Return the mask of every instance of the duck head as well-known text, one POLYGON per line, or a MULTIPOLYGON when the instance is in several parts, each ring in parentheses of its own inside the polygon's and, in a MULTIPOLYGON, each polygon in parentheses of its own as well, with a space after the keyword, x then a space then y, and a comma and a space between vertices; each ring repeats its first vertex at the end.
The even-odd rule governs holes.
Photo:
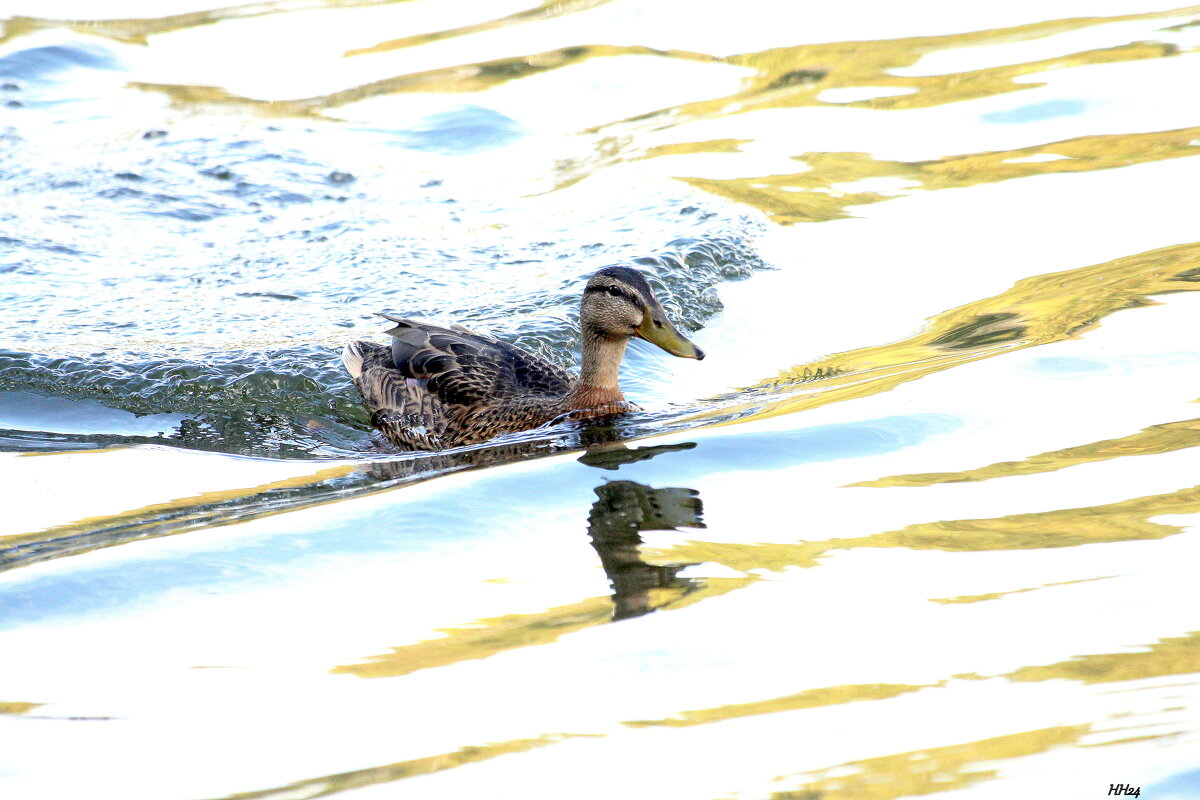
POLYGON ((589 336, 610 339, 641 338, 676 356, 700 360, 704 358, 704 352, 679 332, 672 323, 643 275, 630 267, 614 266, 601 269, 592 276, 585 288, 581 305, 580 321, 586 341, 589 336))

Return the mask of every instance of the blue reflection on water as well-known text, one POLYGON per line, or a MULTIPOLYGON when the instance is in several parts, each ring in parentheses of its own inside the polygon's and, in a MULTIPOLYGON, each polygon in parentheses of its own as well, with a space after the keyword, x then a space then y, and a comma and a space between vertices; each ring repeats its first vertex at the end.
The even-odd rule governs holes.
POLYGON ((1145 787, 1144 796, 1158 800, 1195 800, 1200 799, 1200 768, 1174 775, 1156 784, 1145 787))
POLYGON ((178 414, 159 414, 139 416, 129 412, 108 407, 94 400, 42 396, 20 391, 0 391, 0 429, 57 433, 98 435, 109 434, 150 437, 169 434, 181 424, 185 416, 178 414))
POLYGON ((29 48, 11 53, 0 58, 0 76, 30 80, 39 80, 75 67, 104 70, 114 70, 120 68, 120 63, 110 51, 91 43, 77 43, 70 45, 55 45, 29 48))
POLYGON ((1035 374, 1051 377, 1065 377, 1098 374, 1112 371, 1112 367, 1104 362, 1074 357, 1045 357, 1035 359, 1029 364, 1028 369, 1035 374))
POLYGON ((790 466, 878 455, 915 445, 935 435, 954 431, 962 425, 958 417, 936 414, 914 414, 819 426, 790 431, 745 434, 741 433, 704 439, 696 449, 688 452, 685 460, 663 458, 621 466, 621 477, 655 483, 666 481, 687 481, 723 471, 742 470, 772 470, 790 466))
POLYGON ((1061 117, 1071 116, 1080 114, 1087 108, 1087 103, 1081 100, 1055 100, 1021 106, 1016 108, 982 115, 982 119, 987 122, 1002 124, 1017 124, 1041 121, 1061 117))
POLYGON ((385 132, 399 144, 408 149, 454 155, 470 154, 500 148, 528 135, 528 131, 515 120, 497 111, 476 105, 468 105, 427 116, 418 123, 405 130, 385 132))

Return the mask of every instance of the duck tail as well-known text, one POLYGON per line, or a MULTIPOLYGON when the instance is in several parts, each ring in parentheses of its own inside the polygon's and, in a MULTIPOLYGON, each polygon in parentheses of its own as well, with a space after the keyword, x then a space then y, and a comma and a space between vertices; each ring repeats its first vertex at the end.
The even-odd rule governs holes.
POLYGON ((349 341, 345 346, 342 352, 342 362, 347 373, 351 376, 352 380, 358 380, 362 374, 363 370, 363 364, 366 353, 366 343, 359 341, 349 341))

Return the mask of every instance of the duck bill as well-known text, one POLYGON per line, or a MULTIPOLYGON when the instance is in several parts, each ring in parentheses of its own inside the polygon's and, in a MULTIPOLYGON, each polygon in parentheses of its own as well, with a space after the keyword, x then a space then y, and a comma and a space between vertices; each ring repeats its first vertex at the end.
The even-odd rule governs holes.
POLYGON ((643 321, 636 331, 636 335, 675 356, 702 360, 705 355, 703 351, 679 332, 672 324, 661 309, 647 309, 643 321))

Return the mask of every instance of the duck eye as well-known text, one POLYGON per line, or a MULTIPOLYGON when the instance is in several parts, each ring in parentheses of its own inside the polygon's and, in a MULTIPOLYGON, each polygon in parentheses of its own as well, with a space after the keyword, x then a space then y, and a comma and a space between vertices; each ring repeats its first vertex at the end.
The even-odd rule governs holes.
POLYGON ((615 286, 609 286, 607 290, 610 295, 614 297, 620 297, 623 293, 621 289, 615 286))

